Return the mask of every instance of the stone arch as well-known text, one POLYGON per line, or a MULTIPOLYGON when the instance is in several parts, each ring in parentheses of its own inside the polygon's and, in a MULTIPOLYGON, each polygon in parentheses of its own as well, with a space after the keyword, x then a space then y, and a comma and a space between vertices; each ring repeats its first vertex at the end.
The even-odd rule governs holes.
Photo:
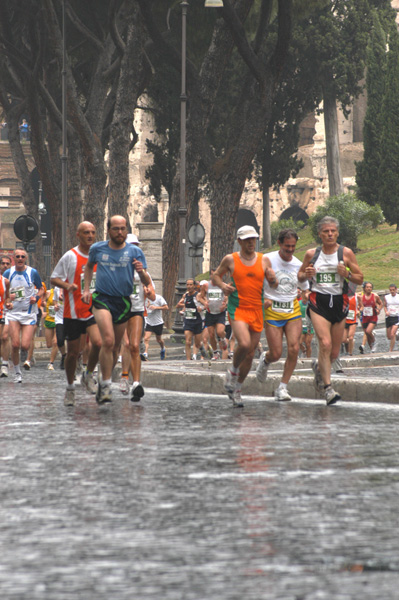
POLYGON ((236 225, 236 229, 237 229, 245 225, 249 225, 254 227, 259 234, 260 230, 255 215, 251 210, 244 208, 240 208, 238 211, 236 225))
POLYGON ((283 211, 280 216, 278 220, 283 220, 292 218, 295 222, 300 221, 307 223, 309 216, 304 209, 302 209, 298 204, 294 204, 283 211))

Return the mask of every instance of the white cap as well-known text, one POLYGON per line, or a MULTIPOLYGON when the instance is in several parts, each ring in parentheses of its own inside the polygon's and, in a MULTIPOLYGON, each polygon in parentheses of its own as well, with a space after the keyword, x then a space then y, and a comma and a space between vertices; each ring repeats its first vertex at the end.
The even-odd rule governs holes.
POLYGON ((200 283, 201 286, 207 284, 208 282, 208 280, 201 280, 200 283))
POLYGON ((126 241, 126 243, 133 244, 141 244, 138 239, 136 235, 134 234, 129 233, 127 236, 126 241))
POLYGON ((244 239, 253 238, 259 238, 259 234, 256 231, 254 227, 247 225, 244 226, 238 229, 237 234, 237 239, 246 240, 244 239))

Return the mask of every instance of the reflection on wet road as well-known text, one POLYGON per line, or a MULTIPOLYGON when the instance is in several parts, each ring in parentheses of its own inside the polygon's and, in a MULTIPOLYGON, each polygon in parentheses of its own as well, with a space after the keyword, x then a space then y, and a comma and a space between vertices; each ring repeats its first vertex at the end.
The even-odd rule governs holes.
POLYGON ((399 465, 397 447, 399 407, 346 404, 327 409, 323 401, 303 400, 281 405, 270 399, 248 399, 244 409, 232 409, 227 398, 148 391, 141 405, 133 405, 116 392, 113 405, 100 409, 92 398, 80 390, 76 408, 66 409, 62 403, 64 383, 62 374, 44 375, 44 369, 37 368, 25 376, 21 387, 0 380, 0 593, 5 600, 148 599, 216 600, 307 599, 391 599, 396 597, 399 567, 399 532, 397 513, 399 489, 399 465))

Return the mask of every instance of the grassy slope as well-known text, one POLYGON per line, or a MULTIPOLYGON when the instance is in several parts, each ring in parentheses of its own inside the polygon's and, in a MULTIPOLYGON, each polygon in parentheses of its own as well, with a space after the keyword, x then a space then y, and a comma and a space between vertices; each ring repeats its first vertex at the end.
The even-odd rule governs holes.
MULTIPOLYGON (((390 283, 395 283, 399 288, 399 232, 396 232, 396 226, 381 225, 377 229, 369 231, 358 238, 358 246, 359 250, 356 256, 360 267, 363 272, 365 280, 373 282, 375 290, 383 290, 387 289, 390 283)), ((307 249, 315 247, 316 243, 313 239, 309 229, 305 228, 299 232, 299 239, 297 245, 297 250, 295 254, 301 261, 307 249)), ((273 249, 277 249, 276 245, 273 249)))

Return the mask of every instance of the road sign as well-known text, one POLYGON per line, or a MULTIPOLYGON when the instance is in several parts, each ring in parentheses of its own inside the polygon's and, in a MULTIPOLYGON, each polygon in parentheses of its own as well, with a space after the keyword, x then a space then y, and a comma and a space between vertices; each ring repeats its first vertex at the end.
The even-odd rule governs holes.
POLYGON ((14 232, 17 238, 21 240, 25 243, 31 241, 35 238, 38 233, 39 229, 38 223, 34 217, 30 215, 22 215, 18 217, 14 223, 14 232))

